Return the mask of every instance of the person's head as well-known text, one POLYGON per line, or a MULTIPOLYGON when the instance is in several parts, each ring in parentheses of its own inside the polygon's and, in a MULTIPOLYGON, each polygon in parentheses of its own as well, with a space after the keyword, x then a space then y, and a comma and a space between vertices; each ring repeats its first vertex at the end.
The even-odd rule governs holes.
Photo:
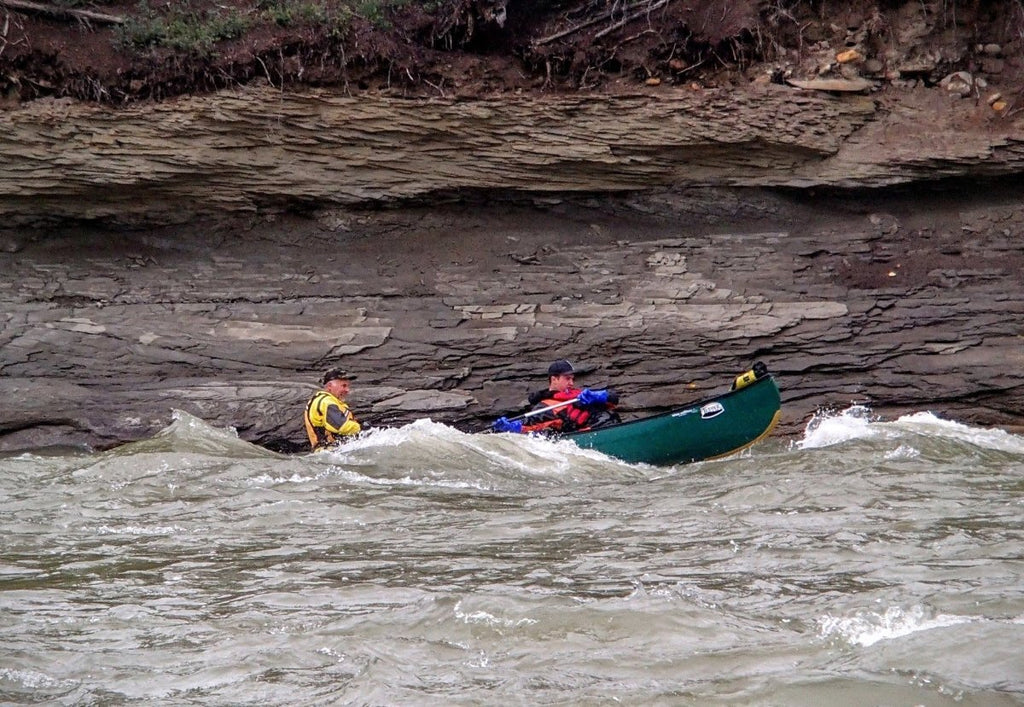
POLYGON ((322 379, 323 388, 332 395, 338 398, 344 398, 350 391, 350 383, 351 377, 339 368, 332 368, 325 373, 322 379))
POLYGON ((548 368, 549 384, 549 390, 556 392, 562 392, 572 387, 574 383, 574 369, 572 365, 568 360, 561 359, 552 363, 548 368))

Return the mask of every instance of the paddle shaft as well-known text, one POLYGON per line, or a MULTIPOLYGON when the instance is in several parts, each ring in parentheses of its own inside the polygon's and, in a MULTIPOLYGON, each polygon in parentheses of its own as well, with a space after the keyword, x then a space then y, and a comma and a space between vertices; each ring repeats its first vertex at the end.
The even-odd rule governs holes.
POLYGON ((525 413, 516 417, 510 418, 510 421, 514 421, 526 419, 533 416, 576 403, 579 399, 574 397, 573 399, 561 402, 542 408, 525 413))
MULTIPOLYGON (((514 421, 523 420, 528 418, 534 416, 578 402, 578 398, 573 398, 573 399, 558 403, 539 409, 530 411, 526 413, 509 419, 509 421, 514 421)), ((491 432, 491 425, 480 431, 491 432)))

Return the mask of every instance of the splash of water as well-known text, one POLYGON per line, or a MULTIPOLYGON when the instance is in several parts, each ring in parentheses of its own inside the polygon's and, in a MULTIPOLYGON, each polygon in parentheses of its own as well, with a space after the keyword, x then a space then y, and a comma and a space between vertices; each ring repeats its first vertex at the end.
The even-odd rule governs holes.
MULTIPOLYGON (((980 428, 941 418, 926 410, 902 416, 893 421, 885 421, 868 407, 861 405, 854 405, 842 411, 824 410, 816 414, 807 424, 802 438, 794 442, 792 448, 800 450, 820 449, 858 440, 899 440, 924 438, 969 444, 987 450, 1008 452, 1014 454, 1024 454, 1024 437, 999 429, 980 428)), ((890 453, 890 458, 913 458, 917 453, 912 444, 903 443, 890 453)))
POLYGON ((805 427, 804 436, 794 444, 797 449, 810 449, 826 447, 857 439, 871 438, 877 436, 877 430, 872 424, 876 419, 868 407, 861 405, 855 405, 837 413, 831 410, 822 410, 815 414, 805 427))
POLYGON ((828 613, 818 621, 820 635, 824 638, 837 637, 851 644, 866 647, 882 641, 891 640, 924 631, 968 623, 977 620, 971 617, 942 614, 935 614, 924 606, 915 605, 908 608, 890 607, 881 613, 873 611, 859 611, 851 616, 834 616, 828 613))

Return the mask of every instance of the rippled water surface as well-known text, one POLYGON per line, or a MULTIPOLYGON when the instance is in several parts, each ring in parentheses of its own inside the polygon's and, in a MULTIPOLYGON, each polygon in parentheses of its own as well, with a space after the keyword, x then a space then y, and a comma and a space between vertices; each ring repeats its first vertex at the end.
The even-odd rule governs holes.
POLYGON ((884 423, 852 410, 813 421, 801 440, 770 439, 737 458, 670 468, 625 465, 569 444, 502 435, 467 435, 429 421, 372 433, 338 452, 287 458, 259 449, 184 414, 154 439, 102 453, 23 454, 0 457, 0 701, 9 703, 100 704, 549 704, 1024 705, 1024 437, 960 425, 923 413, 884 423))

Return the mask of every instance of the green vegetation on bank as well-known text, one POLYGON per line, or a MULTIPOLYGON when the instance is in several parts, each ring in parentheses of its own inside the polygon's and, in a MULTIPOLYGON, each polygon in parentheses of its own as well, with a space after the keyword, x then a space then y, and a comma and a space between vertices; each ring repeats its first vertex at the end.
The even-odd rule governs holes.
MULTIPOLYGON (((389 26, 388 15, 391 10, 408 4, 410 0, 335 0, 331 2, 272 0, 257 0, 248 8, 215 5, 204 9, 187 2, 154 4, 141 0, 135 14, 127 17, 116 33, 117 43, 125 49, 140 50, 155 48, 166 48, 202 56, 210 55, 218 42, 235 39, 255 27, 269 24, 284 27, 313 26, 328 30, 329 35, 340 36, 347 32, 354 18, 361 18, 379 29, 385 29, 389 26)), ((61 0, 68 5, 85 4, 85 0, 61 0)))
POLYGON ((251 19, 237 10, 229 8, 202 12, 191 9, 187 3, 166 8, 160 13, 144 1, 139 5, 140 13, 127 19, 118 32, 118 42, 127 48, 168 47, 176 50, 192 52, 203 55, 210 52, 216 42, 241 36, 252 24, 251 19))

